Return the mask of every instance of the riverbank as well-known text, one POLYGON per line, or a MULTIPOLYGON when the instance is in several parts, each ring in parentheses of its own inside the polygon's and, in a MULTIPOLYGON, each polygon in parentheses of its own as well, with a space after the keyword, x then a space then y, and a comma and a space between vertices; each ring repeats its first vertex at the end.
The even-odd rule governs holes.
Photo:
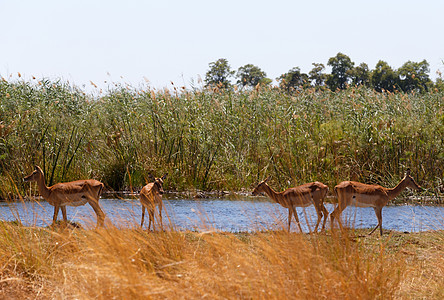
POLYGON ((196 298, 227 299, 242 298, 265 299, 307 299, 406 298, 442 299, 444 282, 444 231, 433 231, 407 234, 391 231, 381 237, 375 234, 369 237, 361 237, 367 230, 350 231, 334 238, 330 232, 312 235, 271 231, 251 233, 194 232, 186 231, 147 232, 136 229, 119 229, 112 227, 93 230, 58 228, 54 229, 25 227, 3 221, 0 225, 0 263, 2 267, 0 275, 0 298, 11 299, 52 299, 56 298, 101 299, 159 299, 196 298))
MULTIPOLYGON (((217 199, 221 198, 226 199, 232 199, 236 200, 240 198, 251 197, 251 199, 258 199, 258 197, 252 196, 250 190, 230 191, 217 190, 213 191, 193 190, 178 191, 174 190, 166 190, 163 196, 164 199, 197 199, 195 200, 204 199, 217 199)), ((437 194, 433 196, 409 196, 399 197, 390 202, 388 205, 444 205, 444 196, 440 194, 437 194)), ((110 199, 139 199, 139 190, 124 190, 122 191, 106 191, 102 193, 101 198, 110 199)), ((43 200, 42 196, 36 195, 32 196, 18 197, 11 196, 7 198, 0 198, 0 202, 32 201, 39 200, 43 200)), ((329 195, 323 200, 327 203, 337 203, 337 197, 333 195, 329 195)))
MULTIPOLYGON (((288 228, 288 210, 266 197, 255 197, 221 198, 196 199, 173 198, 164 198, 162 212, 164 225, 168 228, 176 230, 204 230, 214 229, 233 233, 238 232, 272 230, 288 228)), ((416 231, 439 230, 444 229, 443 217, 444 213, 444 206, 438 205, 389 205, 383 209, 383 228, 405 232, 416 231)), ((0 219, 7 221, 19 220, 24 226, 33 226, 46 227, 52 222, 54 207, 45 201, 26 201, 24 202, 0 203, 0 219)), ((139 198, 104 198, 100 199, 100 205, 106 216, 106 222, 120 228, 132 228, 140 223, 141 213, 141 206, 139 198)), ((350 207, 343 212, 343 221, 350 226, 356 228, 364 228, 376 226, 377 220, 373 208, 356 208, 350 207)), ((69 220, 77 222, 90 229, 96 227, 96 215, 89 204, 77 207, 67 207, 67 216, 69 220)), ((296 208, 304 233, 313 230, 317 220, 317 214, 313 205, 306 208, 296 208)), ((335 208, 334 204, 324 203, 328 212, 332 212, 335 208)), ((298 231, 296 224, 292 221, 293 231, 298 231)))

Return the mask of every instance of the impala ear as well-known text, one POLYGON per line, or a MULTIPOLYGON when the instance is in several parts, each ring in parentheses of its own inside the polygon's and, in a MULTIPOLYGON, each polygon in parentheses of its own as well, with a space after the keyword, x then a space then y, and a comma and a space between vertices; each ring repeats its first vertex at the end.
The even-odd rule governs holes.
POLYGON ((34 166, 35 170, 39 170, 39 167, 36 165, 34 166))
POLYGON ((160 178, 163 180, 165 180, 166 176, 167 178, 168 173, 166 173, 160 178))
POLYGON ((410 176, 410 168, 408 168, 405 173, 406 178, 408 176, 410 176))

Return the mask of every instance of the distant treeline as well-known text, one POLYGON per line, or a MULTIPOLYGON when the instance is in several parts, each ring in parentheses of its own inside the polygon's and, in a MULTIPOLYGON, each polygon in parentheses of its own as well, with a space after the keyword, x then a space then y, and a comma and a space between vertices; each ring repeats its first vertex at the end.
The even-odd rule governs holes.
MULTIPOLYGON (((327 62, 327 66, 331 67, 331 74, 325 73, 325 65, 321 63, 313 63, 313 68, 308 74, 302 73, 299 67, 293 68, 276 79, 279 83, 279 87, 290 92, 308 88, 325 89, 329 89, 333 91, 346 89, 349 86, 363 86, 374 89, 379 92, 385 91, 422 92, 426 92, 432 89, 440 90, 444 90, 444 82, 441 74, 438 70, 438 77, 434 83, 429 76, 430 71, 429 64, 426 60, 419 62, 415 62, 409 61, 405 63, 398 69, 392 69, 387 62, 380 60, 372 71, 366 63, 362 63, 357 65, 346 55, 342 53, 338 53, 335 57, 331 57, 327 62)), ((259 84, 264 85, 269 85, 272 81, 260 68, 254 65, 250 64, 241 67, 236 71, 232 70, 227 60, 222 58, 209 64, 210 68, 206 74, 205 80, 206 86, 216 86, 225 88, 232 87, 232 78, 237 79, 236 84, 242 87, 253 87, 259 84)))
POLYGON ((9 82, 2 78, 0 82, 0 189, 4 199, 35 190, 35 185, 24 184, 22 178, 38 165, 44 170, 48 185, 83 178, 94 178, 103 181, 109 190, 138 189, 146 183, 150 173, 156 176, 169 172, 164 189, 249 190, 257 182, 271 175, 271 183, 277 190, 318 179, 331 187, 343 180, 350 179, 391 186, 398 182, 408 167, 417 182, 428 189, 429 194, 442 193, 444 174, 444 91, 431 90, 422 93, 378 92, 363 85, 336 90, 311 88, 292 93, 278 87, 260 85, 255 88, 237 89, 210 88, 154 90, 148 86, 136 88, 117 84, 107 93, 91 95, 63 81, 38 80, 9 82))

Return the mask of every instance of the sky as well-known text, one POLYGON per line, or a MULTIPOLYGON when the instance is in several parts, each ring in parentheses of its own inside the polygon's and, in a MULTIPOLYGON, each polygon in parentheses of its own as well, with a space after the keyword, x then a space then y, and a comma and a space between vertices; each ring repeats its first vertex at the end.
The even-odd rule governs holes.
POLYGON ((0 76, 10 80, 23 79, 32 81, 32 76, 39 78, 60 79, 89 90, 92 82, 100 88, 106 88, 109 84, 118 82, 135 86, 148 84, 155 89, 172 88, 171 81, 177 86, 199 85, 200 78, 204 79, 210 63, 220 58, 227 59, 233 71, 247 64, 256 65, 266 72, 267 76, 274 80, 294 67, 300 67, 302 72, 307 73, 313 68, 312 63, 322 63, 326 65, 329 58, 341 52, 349 56, 356 66, 364 61, 372 70, 379 60, 385 60, 394 70, 409 60, 417 62, 426 59, 430 65, 430 75, 433 80, 438 69, 444 72, 444 1, 376 0, 287 1, 237 0, 214 1, 194 0, 181 1, 177 0, 138 1, 94 0, 0 0, 0 76))

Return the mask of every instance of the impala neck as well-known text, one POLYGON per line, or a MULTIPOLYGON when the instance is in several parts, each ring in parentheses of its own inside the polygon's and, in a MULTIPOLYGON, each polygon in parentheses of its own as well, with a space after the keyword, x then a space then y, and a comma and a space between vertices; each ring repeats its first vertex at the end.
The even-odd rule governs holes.
POLYGON ((43 174, 39 174, 38 179, 36 180, 38 187, 38 189, 40 194, 43 198, 48 199, 50 192, 49 188, 46 186, 44 176, 43 174))
POLYGON ((389 199, 390 200, 391 200, 397 197, 403 190, 407 188, 405 178, 399 182, 397 186, 393 188, 389 188, 388 187, 387 192, 389 199))
POLYGON ((273 200, 275 201, 275 202, 280 204, 279 193, 275 192, 272 188, 265 183, 263 186, 263 189, 266 194, 273 200))

